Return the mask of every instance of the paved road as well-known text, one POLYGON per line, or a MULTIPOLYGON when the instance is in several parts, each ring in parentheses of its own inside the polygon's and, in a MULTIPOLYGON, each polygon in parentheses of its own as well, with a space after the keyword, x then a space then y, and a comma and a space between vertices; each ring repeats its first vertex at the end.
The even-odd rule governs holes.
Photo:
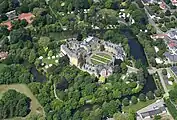
POLYGON ((138 69, 136 69, 138 68, 132 67, 127 65, 128 71, 126 72, 130 73, 134 72, 136 73, 140 70, 138 69))
POLYGON ((173 12, 177 11, 177 9, 171 9, 170 6, 165 3, 164 0, 162 0, 170 11, 170 12, 174 13, 173 12))
MULTIPOLYGON (((173 72, 170 68, 167 68, 167 72, 170 73, 172 73, 174 75, 176 74, 174 73, 173 72)), ((175 82, 177 83, 177 79, 174 77, 175 82)))
POLYGON ((159 69, 152 67, 154 68, 148 69, 149 74, 153 74, 157 72, 159 76, 160 80, 161 83, 163 87, 165 92, 165 96, 169 96, 169 92, 168 94, 169 91, 166 86, 166 84, 163 76, 162 71, 164 68, 159 68, 159 69))
POLYGON ((160 80, 161 82, 165 92, 165 96, 169 96, 169 93, 167 92, 169 92, 167 88, 162 74, 162 70, 160 69, 161 70, 157 70, 158 76, 159 74, 160 80))
POLYGON ((156 25, 154 21, 152 20, 151 16, 145 6, 144 8, 146 13, 148 17, 149 23, 155 27, 157 33, 163 33, 156 25))

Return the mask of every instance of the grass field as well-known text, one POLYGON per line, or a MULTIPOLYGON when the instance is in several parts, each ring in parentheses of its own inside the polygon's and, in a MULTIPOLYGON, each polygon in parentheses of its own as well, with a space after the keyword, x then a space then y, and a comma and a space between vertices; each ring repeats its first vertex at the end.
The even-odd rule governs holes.
POLYGON ((2 94, 10 89, 12 89, 16 90, 16 91, 24 94, 31 99, 31 103, 30 107, 31 111, 25 118, 15 118, 12 120, 17 119, 19 120, 24 119, 28 119, 28 117, 33 115, 37 115, 41 116, 41 120, 43 120, 45 115, 43 107, 42 107, 36 98, 32 93, 31 90, 26 86, 28 85, 22 84, 14 84, 10 85, 0 85, 0 97, 2 97, 2 94))
POLYGON ((52 64, 57 65, 59 64, 54 61, 59 59, 58 58, 54 59, 50 59, 44 58, 43 57, 42 62, 48 64, 46 65, 52 64))
POLYGON ((112 58, 113 57, 109 55, 104 53, 98 53, 95 55, 100 56, 102 56, 103 57, 111 60, 112 58))
POLYGON ((129 109, 136 111, 137 111, 155 102, 157 100, 148 100, 145 102, 139 102, 136 104, 131 105, 127 106, 123 106, 123 112, 129 112, 129 109))
POLYGON ((91 62, 94 64, 106 64, 110 62, 112 57, 106 54, 102 53, 100 53, 93 55, 91 58, 91 62))

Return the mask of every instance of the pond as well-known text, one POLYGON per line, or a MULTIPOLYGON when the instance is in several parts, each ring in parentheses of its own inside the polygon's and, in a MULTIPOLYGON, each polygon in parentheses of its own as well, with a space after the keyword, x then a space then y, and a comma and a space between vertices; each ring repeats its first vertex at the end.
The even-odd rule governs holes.
POLYGON ((35 83, 36 82, 45 82, 47 80, 46 76, 42 75, 36 68, 34 65, 30 70, 31 74, 33 75, 35 83))

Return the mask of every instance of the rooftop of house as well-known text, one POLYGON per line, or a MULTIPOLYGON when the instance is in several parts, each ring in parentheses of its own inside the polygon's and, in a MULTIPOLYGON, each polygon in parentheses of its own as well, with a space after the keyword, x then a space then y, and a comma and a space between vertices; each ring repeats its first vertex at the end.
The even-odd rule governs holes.
POLYGON ((165 104, 163 100, 163 99, 159 100, 158 100, 154 103, 138 111, 137 110, 137 114, 142 116, 142 118, 149 117, 151 117, 155 115, 160 114, 167 111, 166 110, 165 104))
POLYGON ((173 29, 167 32, 168 38, 169 36, 172 40, 173 39, 177 40, 177 29, 173 29))
POLYGON ((166 7, 166 5, 163 1, 160 5, 161 10, 162 9, 165 9, 166 7))
POLYGON ((8 52, 0 52, 0 60, 5 59, 7 58, 8 54, 8 52))
POLYGON ((173 66, 172 68, 171 66, 171 70, 177 75, 177 66, 173 66))
POLYGON ((177 42, 173 41, 169 41, 168 46, 172 48, 177 48, 177 42))
MULTIPOLYGON (((16 20, 18 19, 21 20, 25 19, 28 23, 29 24, 31 24, 33 20, 31 19, 35 17, 32 13, 23 13, 19 15, 17 19, 13 19, 16 20)), ((0 24, 1 25, 5 25, 9 28, 7 29, 10 30, 12 29, 12 25, 11 20, 7 20, 9 21, 6 21, 0 24)))
POLYGON ((1 25, 6 26, 7 26, 7 29, 10 30, 12 29, 12 26, 11 21, 8 21, 1 23, 1 25))
POLYGON ((31 19, 35 17, 32 13, 23 13, 19 15, 18 18, 18 19, 23 20, 24 19, 30 24, 31 24, 33 20, 31 19))
POLYGON ((177 62, 177 55, 173 54, 169 52, 165 52, 164 55, 165 56, 171 61, 173 62, 177 62))
POLYGON ((177 6, 177 0, 171 0, 172 4, 173 5, 177 6))

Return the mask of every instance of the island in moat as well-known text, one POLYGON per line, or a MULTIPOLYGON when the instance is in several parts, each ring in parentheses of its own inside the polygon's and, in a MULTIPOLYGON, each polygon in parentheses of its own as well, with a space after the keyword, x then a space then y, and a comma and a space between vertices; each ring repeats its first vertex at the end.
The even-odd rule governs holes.
POLYGON ((177 120, 177 21, 177 4, 176 0, 0 0, 0 119, 4 119, 47 120, 167 120, 177 120))
POLYGON ((103 80, 99 82, 104 82, 104 77, 105 79, 113 73, 116 60, 121 60, 123 61, 125 57, 125 52, 122 47, 121 44, 117 45, 107 41, 104 41, 95 37, 93 37, 89 36, 89 37, 83 40, 84 41, 79 41, 75 38, 68 39, 66 44, 62 45, 61 46, 61 56, 66 55, 69 57, 70 63, 72 65, 74 65, 83 71, 85 71, 92 75, 92 74, 96 76, 102 78, 99 80, 103 80))

